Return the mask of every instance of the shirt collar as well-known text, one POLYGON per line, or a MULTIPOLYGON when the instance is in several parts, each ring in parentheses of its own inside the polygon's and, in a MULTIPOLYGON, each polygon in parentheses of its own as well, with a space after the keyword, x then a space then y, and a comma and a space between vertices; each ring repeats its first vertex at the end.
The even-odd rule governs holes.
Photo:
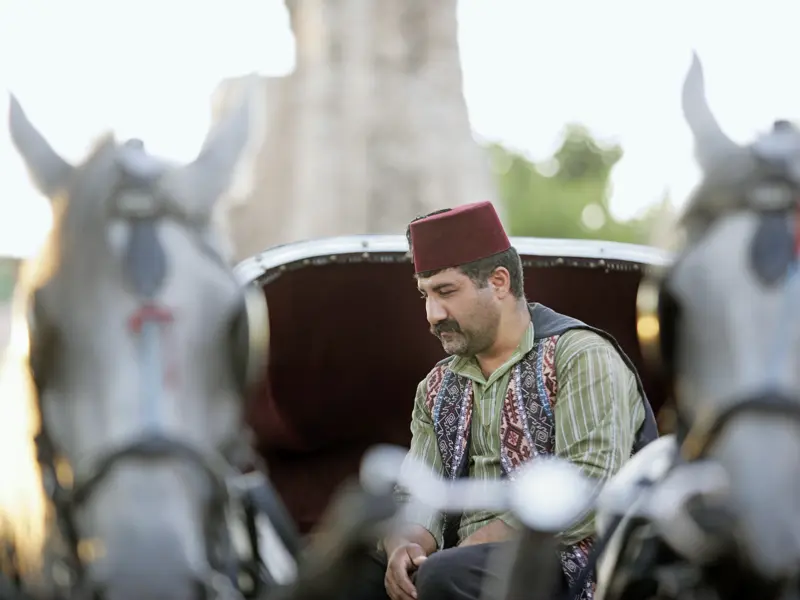
POLYGON ((485 378, 475 357, 470 357, 456 356, 450 365, 450 370, 458 375, 463 376, 485 385, 489 385, 500 378, 526 355, 531 351, 534 345, 534 330, 532 320, 526 329, 519 344, 507 361, 491 374, 489 378, 485 378))

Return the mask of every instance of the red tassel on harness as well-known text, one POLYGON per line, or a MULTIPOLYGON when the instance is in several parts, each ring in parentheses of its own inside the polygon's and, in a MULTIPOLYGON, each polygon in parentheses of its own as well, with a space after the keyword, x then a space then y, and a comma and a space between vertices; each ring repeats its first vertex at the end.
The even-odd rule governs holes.
MULTIPOLYGON (((136 334, 140 333, 145 322, 156 322, 162 324, 171 323, 174 319, 173 313, 168 309, 152 304, 144 304, 128 319, 128 326, 129 330, 136 334)), ((167 362, 164 374, 164 384, 171 389, 178 385, 178 371, 174 361, 172 353, 167 352, 167 362)), ((165 339, 168 344, 173 341, 172 338, 163 335, 167 332, 162 331, 162 340, 165 339)))
POLYGON ((144 322, 151 322, 168 323, 173 321, 173 315, 171 311, 153 304, 141 305, 140 309, 131 316, 128 322, 128 326, 130 330, 136 333, 140 332, 144 322))

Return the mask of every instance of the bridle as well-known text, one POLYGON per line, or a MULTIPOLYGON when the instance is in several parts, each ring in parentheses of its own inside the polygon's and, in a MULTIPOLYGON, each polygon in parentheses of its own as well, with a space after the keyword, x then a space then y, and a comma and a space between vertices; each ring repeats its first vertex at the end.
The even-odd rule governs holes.
MULTIPOLYGON (((138 298, 140 307, 129 321, 129 332, 138 337, 142 372, 141 377, 149 427, 141 437, 104 453, 85 471, 76 470, 60 453, 43 422, 35 441, 46 494, 50 500, 66 554, 53 562, 50 574, 60 596, 76 598, 101 597, 87 579, 87 566, 96 556, 97 549, 91 541, 82 539, 76 523, 76 514, 119 463, 133 459, 177 458, 202 473, 211 489, 203 522, 207 559, 212 571, 208 581, 199 582, 207 596, 219 598, 240 598, 240 575, 245 572, 252 584, 246 595, 255 594, 271 582, 261 563, 255 520, 261 508, 252 488, 232 483, 254 464, 249 451, 238 446, 225 456, 201 450, 189 442, 166 435, 158 426, 159 397, 164 376, 159 344, 163 328, 172 320, 170 311, 156 303, 155 296, 167 275, 166 256, 158 236, 158 224, 166 218, 187 226, 198 246, 226 271, 231 272, 225 260, 201 235, 199 224, 168 197, 160 193, 159 182, 164 170, 148 168, 150 163, 119 160, 122 176, 113 196, 111 215, 128 223, 129 233, 123 265, 123 275, 130 292, 138 298), (232 507, 238 507, 238 514, 243 514, 250 547, 246 560, 237 555, 229 528, 232 507), (237 464, 237 452, 243 461, 237 464)), ((31 366, 41 414, 42 391, 47 387, 47 377, 54 363, 57 335, 44 319, 34 293, 30 320, 31 366)), ((132 141, 120 150, 141 150, 141 142, 132 141)), ((243 299, 246 314, 251 297, 243 299)))
MULTIPOLYGON (((59 575, 54 578, 56 584, 66 587, 81 587, 85 584, 86 564, 92 560, 94 551, 90 542, 81 539, 76 525, 75 514, 120 461, 129 459, 177 457, 191 464, 203 472, 212 489, 206 523, 211 524, 215 519, 223 520, 225 509, 230 499, 227 481, 229 477, 227 465, 217 464, 206 453, 202 453, 188 444, 160 435, 146 436, 105 454, 90 475, 77 481, 73 480, 71 467, 56 454, 49 437, 43 430, 36 440, 40 462, 45 482, 45 490, 53 504, 58 525, 68 550, 67 560, 60 564, 59 575)), ((217 572, 230 572, 229 566, 221 562, 222 558, 209 544, 208 553, 210 566, 217 572)), ((220 527, 217 536, 227 531, 227 527, 220 527)))
POLYGON ((744 414, 754 413, 788 417, 800 423, 800 398, 793 398, 779 391, 773 392, 763 392, 758 395, 750 395, 739 401, 733 402, 726 408, 706 418, 697 418, 683 437, 680 448, 681 458, 686 461, 700 460, 705 457, 710 449, 728 425, 744 414))

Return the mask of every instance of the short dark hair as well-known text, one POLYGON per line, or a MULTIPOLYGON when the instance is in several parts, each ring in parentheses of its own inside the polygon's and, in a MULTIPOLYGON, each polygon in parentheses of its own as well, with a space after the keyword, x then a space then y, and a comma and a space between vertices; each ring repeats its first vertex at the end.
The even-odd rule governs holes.
MULTIPOLYGON (((510 290, 513 296, 519 300, 525 299, 523 267, 521 259, 516 249, 513 246, 504 251, 476 261, 460 265, 456 268, 469 278, 477 286, 482 288, 487 286, 489 278, 497 268, 502 267, 509 271, 510 281, 510 290)), ((414 218, 406 229, 406 237, 410 251, 413 253, 410 224, 419 220, 452 210, 448 208, 439 210, 414 218)), ((419 273, 415 276, 425 278, 430 277, 445 269, 439 269, 419 273)))

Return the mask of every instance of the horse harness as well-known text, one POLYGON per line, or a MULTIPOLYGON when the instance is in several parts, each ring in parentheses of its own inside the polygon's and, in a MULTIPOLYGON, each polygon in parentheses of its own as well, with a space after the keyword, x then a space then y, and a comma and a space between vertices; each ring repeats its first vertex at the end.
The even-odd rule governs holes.
MULTIPOLYGON (((54 508, 58 528, 67 547, 67 556, 53 564, 51 576, 63 594, 77 591, 80 597, 91 597, 97 593, 87 588, 86 565, 95 557, 92 543, 81 538, 76 525, 75 512, 96 490, 117 464, 126 459, 177 457, 202 471, 212 488, 204 525, 208 561, 214 573, 207 589, 220 597, 238 598, 242 572, 250 576, 252 586, 245 592, 255 594, 268 577, 261 566, 255 522, 258 509, 249 488, 230 484, 233 478, 252 465, 233 465, 228 458, 205 452, 184 441, 164 435, 157 427, 157 419, 153 419, 153 426, 140 438, 103 454, 86 477, 76 477, 71 466, 54 445, 42 419, 41 429, 35 440, 46 493, 54 508), (249 557, 242 564, 233 547, 228 528, 231 505, 238 505, 245 518, 250 547, 249 557)), ((158 344, 160 329, 171 320, 171 312, 156 304, 155 297, 168 273, 167 259, 158 235, 158 224, 166 218, 187 226, 198 246, 228 273, 226 260, 202 237, 199 223, 159 190, 159 181, 164 171, 151 168, 151 164, 123 159, 118 161, 122 175, 112 199, 112 215, 128 222, 130 229, 123 264, 123 275, 131 293, 139 298, 140 308, 130 319, 129 330, 139 337, 146 410, 157 412, 161 363, 158 344)), ((260 288, 245 285, 241 292, 241 305, 231 321, 229 354, 238 389, 242 396, 258 382, 266 364, 269 340, 269 325, 266 301, 260 288)), ((29 313, 30 366, 42 415, 41 398, 56 359, 59 332, 47 321, 35 291, 29 313)), ((139 141, 130 141, 120 149, 144 152, 139 141)))

